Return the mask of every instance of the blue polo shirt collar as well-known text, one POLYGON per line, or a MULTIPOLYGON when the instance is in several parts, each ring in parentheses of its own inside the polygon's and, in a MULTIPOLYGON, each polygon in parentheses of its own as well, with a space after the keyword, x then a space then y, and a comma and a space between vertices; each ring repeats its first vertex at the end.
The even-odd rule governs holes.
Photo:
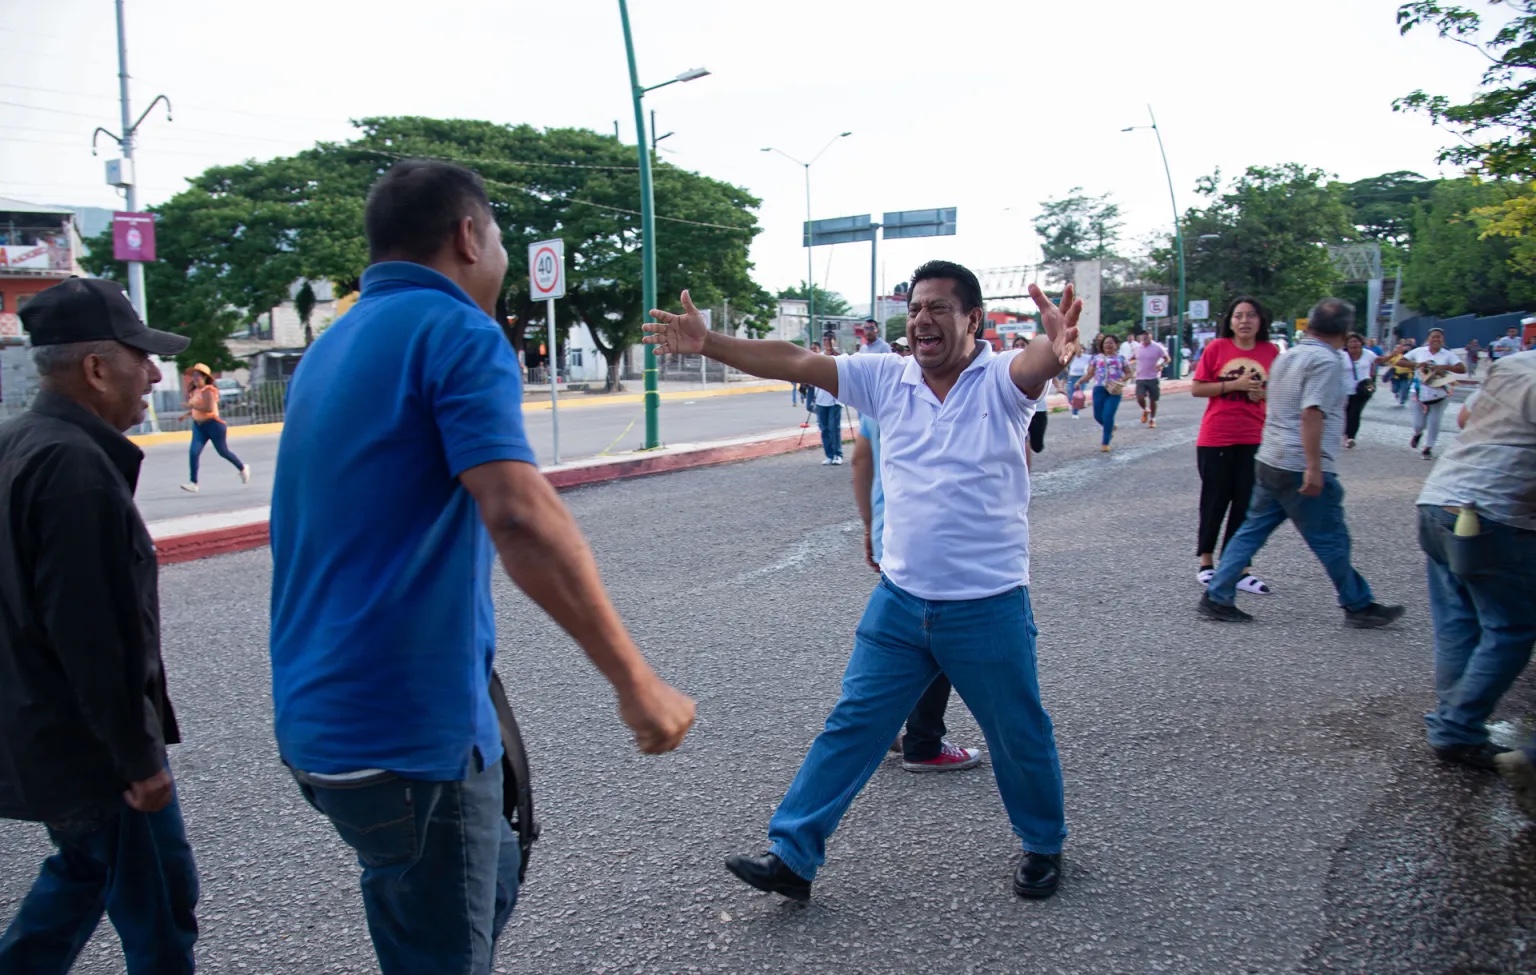
POLYGON ((473 308, 480 310, 478 306, 459 285, 443 274, 424 265, 405 261, 388 261, 373 264, 365 270, 361 280, 362 296, 381 296, 403 290, 418 288, 426 288, 440 291, 473 308))

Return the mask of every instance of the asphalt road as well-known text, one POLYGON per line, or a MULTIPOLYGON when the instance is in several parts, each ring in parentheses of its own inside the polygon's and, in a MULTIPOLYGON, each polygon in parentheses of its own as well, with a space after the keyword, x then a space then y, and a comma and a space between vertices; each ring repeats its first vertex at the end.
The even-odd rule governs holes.
MULTIPOLYGON (((847 468, 821 468, 812 452, 583 489, 565 496, 585 526, 619 607, 660 672, 699 699, 699 724, 679 754, 645 759, 626 742, 603 683, 564 638, 504 582, 497 585, 500 659, 531 750, 544 833, 517 913, 500 946, 496 971, 532 975, 639 973, 1244 973, 1458 975, 1536 971, 1536 837, 1496 778, 1437 765, 1424 748, 1420 715, 1432 701, 1430 625, 1412 504, 1428 465, 1406 446, 1406 411, 1373 406, 1358 448, 1341 459, 1358 564, 1381 598, 1410 606, 1400 625, 1380 633, 1346 630, 1325 575, 1291 529, 1282 529, 1256 562, 1276 594, 1240 597, 1259 620, 1246 628, 1202 622, 1194 614, 1195 401, 1170 397, 1159 430, 1141 429, 1127 403, 1114 454, 1099 455, 1093 422, 1053 416, 1032 503, 1033 591, 1044 693, 1061 743, 1070 829, 1062 892, 1042 904, 1016 900, 1008 887, 1017 852, 988 770, 916 777, 889 763, 877 773, 838 831, 809 907, 750 891, 722 870, 722 856, 765 846, 765 823, 836 697, 852 631, 874 579, 862 562, 847 468)), ((201 966, 204 972, 359 973, 374 971, 351 856, 285 777, 272 748, 265 644, 268 555, 256 552, 170 567, 162 575, 167 665, 186 740, 173 757, 203 878, 201 966)), ((47 845, 39 826, 0 824, 0 924, 9 919, 47 845)), ((122 970, 111 926, 103 924, 75 971, 91 975, 122 970)), ((973 745, 980 735, 958 699, 950 709, 952 740, 973 745)), ((1528 678, 1502 716, 1516 722, 1536 705, 1528 678)))
MULTIPOLYGON (((199 494, 193 495, 179 489, 188 478, 187 444, 167 444, 148 447, 137 496, 140 511, 148 521, 268 504, 279 439, 275 434, 233 438, 228 442, 235 453, 253 468, 253 481, 243 486, 234 468, 207 446, 202 453, 199 494)), ((792 428, 807 416, 804 408, 790 406, 788 384, 770 391, 722 396, 664 400, 659 411, 663 443, 686 443, 792 428)), ((634 402, 593 406, 592 397, 568 395, 559 417, 562 462, 643 448, 646 439, 642 404, 634 402)), ((525 411, 526 432, 542 464, 553 463, 552 415, 546 408, 525 411)))

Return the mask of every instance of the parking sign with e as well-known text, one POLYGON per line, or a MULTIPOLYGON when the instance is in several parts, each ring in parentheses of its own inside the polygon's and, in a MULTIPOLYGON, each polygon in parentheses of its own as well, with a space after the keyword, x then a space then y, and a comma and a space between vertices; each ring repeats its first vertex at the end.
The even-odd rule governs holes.
POLYGON ((563 239, 532 243, 529 248, 530 296, 535 300, 558 299, 565 295, 563 239))

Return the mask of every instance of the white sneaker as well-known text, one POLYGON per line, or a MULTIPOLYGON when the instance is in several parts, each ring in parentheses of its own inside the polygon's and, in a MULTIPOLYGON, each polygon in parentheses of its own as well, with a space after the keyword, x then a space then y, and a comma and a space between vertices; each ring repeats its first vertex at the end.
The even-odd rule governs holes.
POLYGON ((250 481, 252 473, 251 467, 248 463, 239 472, 242 482, 248 484, 250 481))
POLYGON ((834 466, 838 466, 842 465, 844 461, 842 456, 837 457, 833 458, 832 462, 834 466))
POLYGON ((822 462, 822 466, 831 466, 834 464, 834 460, 831 458, 825 458, 822 462))
POLYGON ((181 489, 186 492, 195 494, 199 492, 199 486, 193 482, 188 482, 180 485, 181 489))

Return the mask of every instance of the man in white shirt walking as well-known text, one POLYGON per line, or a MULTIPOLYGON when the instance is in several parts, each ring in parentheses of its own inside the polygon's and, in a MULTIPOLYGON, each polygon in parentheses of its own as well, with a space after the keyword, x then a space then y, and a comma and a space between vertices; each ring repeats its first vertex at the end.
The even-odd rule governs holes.
POLYGON ((1426 345, 1412 350, 1405 355, 1404 359, 1415 364, 1417 372, 1414 396, 1418 406, 1413 415, 1413 434, 1410 441, 1410 447, 1417 448, 1423 439, 1422 457, 1432 459, 1444 414, 1450 400, 1449 375, 1466 373, 1466 366, 1456 355, 1444 347, 1444 332, 1434 327, 1428 334, 1426 345))
POLYGON ((828 390, 881 425, 881 477, 886 506, 882 576, 857 631, 840 698, 769 824, 770 850, 759 856, 732 856, 725 865, 741 880, 759 889, 806 901, 832 832, 885 753, 909 711, 940 671, 949 676, 984 732, 1001 796, 1023 851, 1012 885, 1019 897, 1044 898, 1056 892, 1066 831, 1062 779, 1052 726, 1041 700, 1036 671, 1035 628, 1029 595, 1027 427, 1049 383, 1076 351, 1080 303, 1068 286, 1060 309, 1031 285, 1044 333, 1026 348, 999 353, 976 337, 984 326, 981 290, 974 273, 959 265, 935 260, 918 269, 911 282, 908 329, 915 356, 817 357, 790 343, 740 340, 709 330, 684 291, 684 315, 653 311, 646 341, 662 353, 702 354, 757 376, 803 382, 828 390))
POLYGON ((1523 344, 1519 336, 1519 329, 1515 326, 1511 326, 1506 330, 1506 335, 1490 343, 1490 356, 1495 361, 1505 357, 1519 353, 1523 350, 1523 344))

